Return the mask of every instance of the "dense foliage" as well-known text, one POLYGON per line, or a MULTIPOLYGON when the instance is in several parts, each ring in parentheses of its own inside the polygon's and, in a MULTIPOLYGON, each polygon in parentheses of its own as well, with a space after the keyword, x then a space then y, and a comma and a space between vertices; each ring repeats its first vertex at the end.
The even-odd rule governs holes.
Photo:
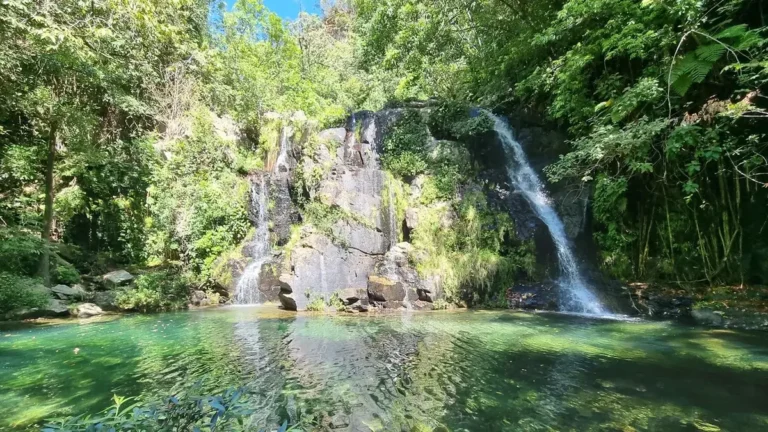
MULTIPOLYGON (((522 256, 510 268, 531 268, 522 244, 513 251, 486 235, 490 226, 502 240, 510 225, 468 190, 485 156, 477 138, 488 131, 490 119, 467 108, 480 105, 508 115, 537 119, 568 134, 571 150, 545 169, 551 182, 591 193, 594 238, 603 268, 617 277, 685 283, 765 283, 768 272, 766 106, 768 64, 765 5, 760 0, 426 0, 326 1, 321 16, 303 13, 289 23, 268 10, 260 0, 239 0, 231 4, 203 0, 63 1, 9 0, 0 4, 0 255, 0 264, 13 305, 39 304, 35 284, 78 283, 82 274, 98 274, 119 266, 175 265, 194 286, 208 288, 224 258, 238 253, 249 234, 247 175, 275 164, 282 127, 296 119, 276 113, 303 112, 301 123, 315 130, 337 124, 352 110, 381 108, 394 100, 435 97, 444 101, 427 111, 408 111, 384 142, 383 165, 393 176, 392 187, 423 178, 418 206, 447 203, 463 229, 414 233, 414 242, 437 249, 429 256, 446 260, 421 265, 423 271, 454 273, 454 288, 483 286, 487 269, 504 273, 508 264, 478 258, 522 256)), ((175 309, 178 300, 158 300, 158 290, 148 289, 123 302, 137 309, 175 309)), ((351 217, 319 203, 303 203, 307 221, 323 229, 335 218, 351 217)), ((297 191, 310 189, 324 173, 322 165, 305 171, 299 166, 297 191)), ((305 145, 325 145, 307 138, 305 145)))
POLYGON ((489 167, 482 159, 493 124, 489 117, 461 103, 442 103, 429 110, 404 110, 383 139, 383 165, 392 175, 388 185, 395 203, 399 219, 405 218, 406 207, 417 214, 418 224, 407 236, 415 249, 417 271, 424 277, 437 279, 449 300, 455 302, 468 301, 474 304, 505 305, 505 291, 523 276, 534 276, 535 266, 532 243, 518 241, 513 221, 505 209, 491 204, 488 198, 495 184, 483 181, 480 174, 489 167), (418 193, 414 194, 409 185, 416 185, 418 193))
MULTIPOLYGON (((0 254, 9 257, 1 270, 21 278, 39 277, 43 285, 79 283, 81 272, 97 275, 119 266, 179 264, 191 282, 203 288, 213 275, 216 259, 237 249, 248 233, 248 174, 275 161, 274 112, 303 111, 321 123, 336 122, 350 110, 366 106, 377 108, 385 103, 385 80, 373 79, 355 64, 351 6, 341 2, 326 5, 323 17, 303 13, 295 22, 286 22, 264 7, 261 0, 238 0, 232 5, 204 0, 58 1, 13 0, 0 4, 0 142, 0 225, 3 239, 0 254)), ((178 308, 181 299, 158 299, 158 289, 145 289, 121 300, 133 310, 178 308)), ((13 282, 5 287, 30 285, 13 282)))
POLYGON ((403 95, 452 97, 515 114, 528 111, 568 131, 573 150, 546 170, 551 181, 574 183, 593 191, 594 233, 604 268, 619 277, 682 282, 766 282, 766 188, 768 172, 765 88, 768 78, 765 5, 760 0, 692 1, 652 0, 638 1, 616 0, 521 1, 495 0, 414 1, 410 0, 356 1, 365 63, 398 72, 403 95))

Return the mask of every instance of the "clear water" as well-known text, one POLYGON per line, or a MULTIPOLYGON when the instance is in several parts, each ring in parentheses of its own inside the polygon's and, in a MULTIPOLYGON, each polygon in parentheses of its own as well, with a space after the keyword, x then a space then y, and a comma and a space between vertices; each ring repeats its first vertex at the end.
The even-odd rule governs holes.
POLYGON ((560 283, 565 295, 565 301, 560 305, 567 311, 606 316, 607 312, 585 282, 573 253, 562 221, 557 214, 540 179, 531 166, 522 147, 514 137, 512 130, 503 119, 492 114, 486 113, 494 119, 496 131, 508 155, 515 162, 508 167, 508 172, 510 179, 517 189, 521 191, 533 210, 548 228, 552 239, 556 247, 562 274, 560 283))
POLYGON ((557 315, 504 312, 440 312, 383 316, 329 316, 290 314, 266 307, 242 307, 151 316, 128 316, 112 322, 4 329, 0 338, 0 395, 3 401, 0 428, 21 428, 53 415, 100 411, 109 405, 112 393, 153 399, 166 396, 173 390, 201 380, 211 393, 228 387, 246 386, 252 394, 258 422, 268 427, 288 418, 293 423, 340 414, 347 416, 350 431, 406 431, 418 425, 434 428, 441 425, 452 431, 768 431, 768 340, 764 333, 704 330, 668 323, 626 322, 557 315))
POLYGON ((266 175, 262 175, 256 181, 251 184, 251 199, 252 205, 258 206, 258 218, 254 238, 248 246, 250 253, 251 261, 244 270, 235 288, 235 304, 261 304, 261 294, 259 286, 262 267, 271 257, 269 237, 268 208, 268 188, 266 175))

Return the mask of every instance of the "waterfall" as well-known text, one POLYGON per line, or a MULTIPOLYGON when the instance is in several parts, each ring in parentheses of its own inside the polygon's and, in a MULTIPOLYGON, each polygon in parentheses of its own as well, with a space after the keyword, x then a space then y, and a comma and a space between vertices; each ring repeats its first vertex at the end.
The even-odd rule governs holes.
POLYGON ((388 193, 388 218, 389 232, 388 234, 390 243, 389 246, 390 248, 396 245, 399 239, 398 232, 396 210, 395 196, 393 192, 394 185, 392 179, 390 179, 387 185, 388 193))
POLYGON ((288 148, 289 144, 288 139, 290 131, 289 127, 284 127, 281 132, 280 145, 280 150, 273 169, 275 173, 285 172, 289 171, 290 168, 288 164, 288 148), (281 172, 281 166, 285 168, 281 172))
POLYGON ((246 268, 238 281, 235 291, 235 304, 257 304, 261 302, 261 294, 259 287, 262 266, 269 260, 271 253, 269 239, 268 212, 268 197, 267 176, 262 174, 256 182, 251 183, 251 205, 258 208, 256 227, 256 233, 252 241, 248 246, 252 260, 246 268))
POLYGON ((564 293, 567 297, 562 305, 566 311, 599 315, 607 314, 597 297, 592 293, 585 283, 568 241, 563 223, 555 211, 544 189, 542 182, 530 165, 526 155, 520 144, 515 140, 511 129, 504 120, 488 112, 487 113, 495 122, 495 129, 503 145, 505 152, 512 161, 508 166, 508 175, 515 187, 520 190, 536 214, 548 228, 552 239, 556 247, 562 274, 559 284, 564 293))

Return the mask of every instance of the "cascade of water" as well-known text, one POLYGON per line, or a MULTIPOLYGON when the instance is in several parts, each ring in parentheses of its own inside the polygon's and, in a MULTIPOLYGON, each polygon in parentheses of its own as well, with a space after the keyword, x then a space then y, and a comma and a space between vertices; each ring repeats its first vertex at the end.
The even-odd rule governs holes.
POLYGON ((268 213, 268 192, 266 175, 261 175, 257 181, 251 184, 251 200, 253 206, 258 206, 256 233, 252 241, 248 246, 252 260, 246 268, 238 281, 235 291, 235 303, 240 304, 257 304, 261 302, 261 294, 259 287, 262 266, 269 260, 271 254, 269 240, 268 213))
POLYGON ((398 243, 398 236, 397 221, 395 205, 395 196, 393 190, 393 185, 391 180, 387 187, 388 191, 388 216, 390 248, 394 246, 398 243))
POLYGON ((570 246, 563 223, 552 206, 541 181, 529 163, 526 155, 520 144, 514 139, 512 130, 504 120, 490 113, 485 113, 494 119, 495 124, 494 128, 502 142, 506 153, 515 162, 508 165, 508 174, 513 184, 519 189, 534 211, 548 228, 552 239, 556 247, 562 273, 560 284, 568 298, 563 305, 567 311, 599 315, 603 315, 607 313, 597 298, 590 290, 584 281, 570 246))
POLYGON ((325 256, 321 254, 320 257, 320 284, 321 292, 325 295, 328 291, 327 282, 326 275, 327 277, 325 261, 325 256))
POLYGON ((280 150, 277 158, 275 164, 273 171, 277 173, 281 172, 285 172, 289 170, 288 161, 288 151, 289 141, 288 139, 290 130, 288 127, 284 127, 281 132, 280 145, 280 150), (285 168, 281 171, 281 167, 285 168))

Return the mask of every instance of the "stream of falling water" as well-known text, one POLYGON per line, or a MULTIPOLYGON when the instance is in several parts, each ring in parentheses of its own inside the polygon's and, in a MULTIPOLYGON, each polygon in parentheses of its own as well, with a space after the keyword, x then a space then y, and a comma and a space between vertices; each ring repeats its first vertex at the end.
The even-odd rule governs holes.
POLYGON ((288 144, 289 146, 288 138, 290 133, 290 129, 288 127, 284 127, 281 132, 280 145, 280 150, 273 169, 275 173, 286 172, 289 170, 288 161, 287 163, 288 153, 288 144), (285 170, 280 170, 282 166, 285 170))
POLYGON ((548 228, 552 239, 556 247, 562 275, 559 283, 565 297, 561 305, 566 311, 596 315, 604 315, 608 314, 600 302, 587 286, 571 249, 563 223, 554 209, 539 177, 530 165, 526 155, 518 141, 514 139, 513 132, 504 120, 490 113, 486 112, 495 122, 494 128, 502 142, 506 153, 515 162, 508 165, 508 175, 515 187, 520 190, 536 214, 548 228))
POLYGON ((251 205, 258 207, 256 232, 253 241, 249 244, 251 259, 237 283, 235 291, 235 304, 257 304, 261 302, 261 294, 259 287, 262 266, 268 261, 271 254, 269 239, 268 214, 268 192, 266 175, 261 175, 257 182, 251 183, 251 205))
MULTIPOLYGON (((235 304, 258 304, 262 302, 261 293, 259 289, 262 266, 271 258, 271 250, 269 238, 268 188, 268 177, 265 173, 259 177, 258 181, 251 184, 251 205, 258 208, 258 212, 256 224, 256 233, 253 240, 249 245, 251 260, 238 281, 235 290, 235 304)), ((288 152, 290 129, 286 127, 281 131, 280 144, 280 150, 273 169, 273 173, 287 172, 289 168, 288 163, 288 152)))

